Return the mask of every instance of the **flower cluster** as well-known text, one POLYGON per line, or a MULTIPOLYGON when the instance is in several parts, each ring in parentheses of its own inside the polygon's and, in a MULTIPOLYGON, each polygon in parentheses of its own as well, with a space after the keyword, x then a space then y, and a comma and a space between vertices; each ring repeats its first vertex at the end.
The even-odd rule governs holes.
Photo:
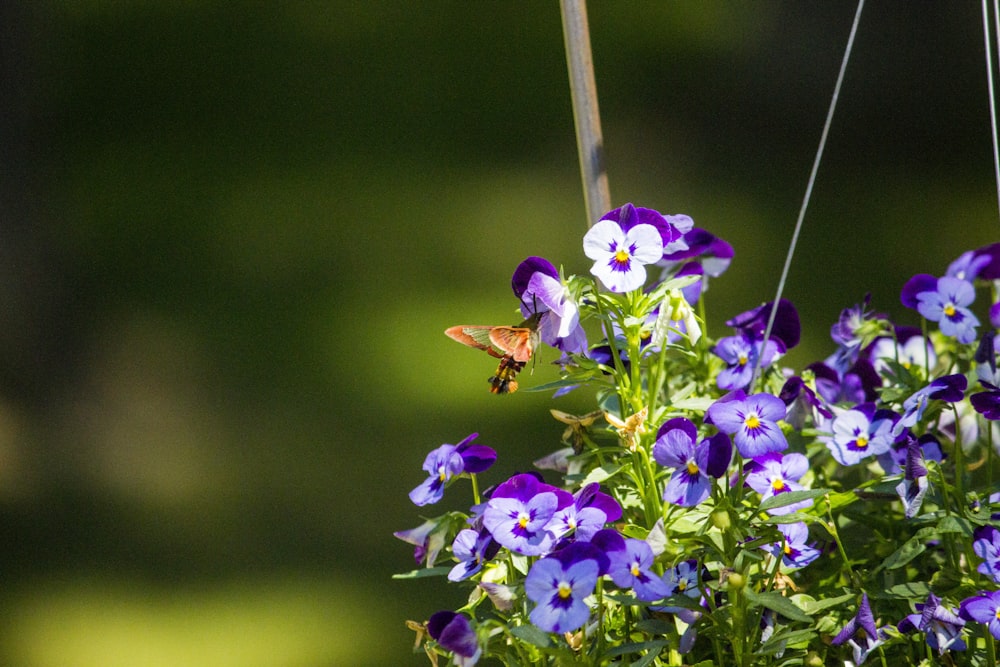
MULTIPOLYGON (((539 454, 536 471, 518 473, 480 491, 480 478, 498 458, 495 449, 474 443, 477 434, 430 451, 422 466, 428 477, 409 494, 422 509, 439 502, 459 480, 471 480, 468 511, 448 512, 395 535, 415 547, 416 570, 399 578, 440 575, 465 590, 464 603, 411 624, 434 665, 443 654, 464 667, 489 657, 505 664, 782 665, 861 664, 876 654, 883 664, 916 665, 939 659, 947 664, 996 665, 1000 632, 1000 386, 994 330, 981 331, 983 320, 1000 327, 1000 243, 963 254, 939 277, 918 273, 901 290, 901 302, 924 318, 920 327, 872 312, 868 298, 842 311, 831 329, 832 352, 797 373, 777 364, 800 340, 797 309, 787 300, 765 303, 725 320, 731 334, 712 339, 703 303, 708 279, 721 277, 733 258, 733 248, 683 215, 669 215, 627 204, 604 215, 583 237, 583 252, 593 263, 588 276, 566 276, 545 258, 529 257, 514 270, 512 288, 526 322, 512 332, 542 341, 560 352, 561 379, 536 391, 592 393, 596 409, 580 416, 554 409, 562 446, 539 454), (981 290, 995 296, 977 316, 975 298, 981 290)), ((494 356, 512 355, 490 330, 494 356)), ((492 348, 472 336, 474 347, 492 348)))

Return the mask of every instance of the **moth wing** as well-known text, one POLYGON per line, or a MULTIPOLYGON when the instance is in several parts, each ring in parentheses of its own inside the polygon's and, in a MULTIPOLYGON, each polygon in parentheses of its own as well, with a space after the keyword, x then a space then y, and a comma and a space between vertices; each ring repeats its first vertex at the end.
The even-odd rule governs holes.
POLYGON ((490 331, 496 327, 488 326, 477 326, 459 325, 448 328, 444 333, 454 340, 468 346, 478 349, 484 350, 492 356, 500 359, 503 355, 494 348, 496 347, 491 341, 490 331))
POLYGON ((512 356, 514 360, 522 363, 530 360, 536 346, 537 336, 536 332, 530 328, 518 327, 493 327, 489 332, 489 339, 492 344, 512 356))

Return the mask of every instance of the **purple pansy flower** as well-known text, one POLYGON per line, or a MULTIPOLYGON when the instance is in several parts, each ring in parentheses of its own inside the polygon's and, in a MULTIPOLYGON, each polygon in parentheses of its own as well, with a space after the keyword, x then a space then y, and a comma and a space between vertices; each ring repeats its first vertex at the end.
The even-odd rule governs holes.
POLYGON ((655 263, 663 256, 663 243, 660 230, 650 223, 630 224, 639 210, 629 204, 617 210, 619 220, 609 218, 614 211, 608 214, 588 230, 584 238, 584 251, 587 257, 595 261, 590 271, 612 292, 628 292, 642 287, 646 279, 645 265, 655 263))
POLYGON ((637 598, 644 601, 653 601, 661 599, 671 594, 667 584, 651 569, 654 561, 654 554, 649 544, 643 540, 635 539, 625 539, 625 550, 616 552, 611 557, 611 564, 608 573, 616 585, 623 589, 632 588, 637 598))
POLYGON ((433 567, 440 552, 444 548, 446 537, 449 531, 449 522, 447 516, 428 520, 416 528, 393 532, 395 537, 415 546, 414 555, 415 561, 419 564, 424 560, 428 568, 433 567))
POLYGON ((599 484, 591 483, 578 490, 573 497, 573 502, 555 513, 546 528, 560 538, 571 535, 577 540, 589 541, 608 521, 617 521, 622 515, 621 507, 612 497, 599 491, 599 484))
POLYGON ((539 257, 529 257, 518 265, 512 277, 512 289, 521 302, 521 313, 526 319, 537 313, 541 314, 539 322, 539 335, 544 342, 565 352, 582 353, 587 349, 587 339, 579 320, 579 310, 568 289, 561 281, 557 270, 549 261, 539 257))
POLYGON ((923 461, 922 450, 918 440, 911 435, 906 446, 907 455, 904 470, 904 478, 895 488, 904 506, 904 515, 908 518, 913 518, 918 514, 924 497, 928 489, 927 471, 923 461))
POLYGON ((858 359, 853 365, 844 372, 840 373, 827 363, 821 362, 810 364, 806 369, 813 372, 817 391, 828 404, 848 403, 853 404, 876 400, 878 393, 874 390, 882 385, 882 380, 878 375, 870 362, 864 359, 858 359))
POLYGON ((784 535, 784 540, 764 547, 776 558, 781 558, 783 565, 788 568, 795 569, 803 568, 819 557, 820 551, 808 544, 808 528, 805 523, 799 522, 787 524, 780 524, 775 527, 784 535))
POLYGON ((857 614, 832 640, 833 645, 841 645, 846 643, 852 648, 855 665, 860 665, 865 661, 868 655, 885 641, 887 637, 882 629, 876 627, 874 619, 867 596, 863 594, 861 603, 857 614))
POLYGON ((429 478, 410 492, 409 497, 414 504, 421 506, 438 502, 443 496, 444 488, 451 479, 463 473, 476 473, 486 470, 495 462, 497 455, 494 449, 486 446, 470 444, 479 434, 472 433, 456 445, 445 444, 431 451, 425 459, 422 469, 429 473, 429 478))
POLYGON ((785 406, 781 399, 765 392, 748 396, 741 390, 728 393, 707 409, 706 420, 713 424, 723 432, 734 436, 735 445, 744 458, 754 458, 772 452, 782 451, 788 448, 787 440, 777 422, 785 417, 785 406))
POLYGON ((1000 530, 993 526, 985 525, 977 528, 974 532, 973 552, 983 560, 976 569, 979 573, 991 578, 995 582, 1000 583, 1000 530))
POLYGON ((893 426, 896 421, 896 415, 888 410, 876 410, 874 403, 865 403, 848 410, 841 410, 831 424, 832 435, 821 436, 820 440, 824 441, 834 458, 842 465, 853 465, 870 456, 876 456, 889 450, 897 437, 893 435, 893 426))
POLYGON ((732 446, 728 436, 720 433, 697 444, 697 430, 694 424, 685 418, 674 418, 661 425, 653 450, 653 458, 662 466, 676 468, 665 488, 663 495, 664 501, 684 507, 691 507, 699 504, 709 496, 712 484, 711 477, 720 477, 724 474, 732 455, 732 446))
MULTIPOLYGON (((779 351, 783 354, 798 344, 801 333, 801 326, 796 308, 791 302, 785 299, 780 299, 777 304, 775 318, 769 340, 774 340, 779 343, 779 351)), ((768 302, 760 306, 740 314, 725 323, 726 325, 742 331, 756 340, 762 340, 772 311, 775 307, 774 302, 768 302)))
POLYGON ((781 355, 779 342, 768 339, 766 346, 760 339, 755 339, 745 332, 741 332, 737 335, 720 339, 711 351, 727 363, 727 367, 720 372, 717 378, 719 388, 727 391, 748 388, 756 367, 765 368, 781 355))
POLYGON ((1000 243, 995 243, 975 250, 965 252, 949 265, 946 275, 968 281, 973 282, 978 278, 985 280, 994 280, 1000 277, 1000 243))
MULTIPOLYGON (((889 450, 878 456, 879 464, 887 475, 892 475, 904 473, 907 463, 909 445, 913 436, 907 431, 895 441, 889 450)), ((939 462, 944 460, 944 454, 939 441, 933 433, 926 433, 917 438, 917 444, 919 448, 919 454, 923 461, 934 461, 939 462)))
POLYGON ((903 405, 904 411, 903 415, 894 427, 894 435, 898 435, 903 429, 914 426, 923 416, 924 411, 931 400, 940 400, 952 403, 959 401, 963 398, 967 383, 967 378, 962 374, 953 374, 937 378, 917 391, 904 401, 903 405))
POLYGON ((967 648, 960 634, 966 622, 957 615, 955 610, 941 604, 941 599, 930 592, 925 603, 916 605, 917 613, 909 615, 898 624, 898 630, 905 633, 920 631, 925 633, 927 644, 940 655, 949 650, 963 650, 967 648))
POLYGON ((572 552, 569 556, 551 555, 540 559, 533 564, 524 582, 525 595, 536 604, 529 616, 532 623, 540 629, 547 632, 563 633, 575 630, 585 624, 591 612, 584 599, 593 592, 600 573, 598 560, 585 556, 586 552, 572 552))
POLYGON ((483 525, 500 545, 522 555, 536 556, 548 553, 554 547, 557 537, 547 526, 557 511, 573 503, 573 497, 569 492, 540 482, 534 475, 525 473, 516 475, 497 487, 487 503, 483 516, 483 525))
POLYGON ((976 595, 961 601, 959 614, 963 619, 985 624, 993 637, 1000 640, 1000 590, 995 591, 979 591, 976 595))
POLYGON ((784 384, 779 394, 779 398, 786 404, 786 421, 797 430, 801 430, 808 419, 814 423, 822 419, 831 419, 834 415, 826 406, 824 402, 813 388, 800 376, 791 376, 784 384))
POLYGON ((975 411, 982 415, 986 419, 992 421, 1000 420, 1000 373, 998 373, 995 353, 996 333, 993 329, 984 334, 974 356, 977 378, 986 391, 970 395, 970 401, 975 411))
POLYGON ((971 343, 976 337, 976 329, 980 322, 968 307, 975 300, 975 290, 971 283, 957 278, 943 277, 937 280, 933 289, 922 291, 916 294, 916 309, 926 320, 938 322, 941 331, 944 335, 957 338, 963 344, 971 343))
MULTIPOLYGON (((775 452, 756 458, 745 465, 745 484, 762 495, 762 502, 772 497, 786 493, 804 489, 797 481, 808 471, 809 461, 803 454, 795 453, 782 454, 775 452)), ((767 510, 771 515, 782 515, 808 508, 814 503, 812 499, 807 500, 767 510)))
POLYGON ((498 553, 500 545, 494 541, 491 534, 484 529, 479 530, 463 529, 457 535, 452 545, 452 553, 459 562, 451 570, 448 575, 449 581, 460 581, 466 579, 480 570, 484 562, 490 560, 498 553))
POLYGON ((449 611, 439 611, 431 616, 427 623, 428 634, 443 648, 452 652, 454 656, 455 664, 459 667, 471 667, 476 664, 482 652, 476 635, 465 615, 449 611))

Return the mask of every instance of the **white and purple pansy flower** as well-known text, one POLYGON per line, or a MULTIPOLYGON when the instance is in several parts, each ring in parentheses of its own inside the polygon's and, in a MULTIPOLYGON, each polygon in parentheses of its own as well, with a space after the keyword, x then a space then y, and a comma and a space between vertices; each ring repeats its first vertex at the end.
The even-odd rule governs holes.
POLYGON ((787 440, 777 422, 785 418, 785 405, 778 397, 765 393, 758 393, 748 397, 742 389, 728 393, 707 408, 706 421, 712 423, 722 432, 734 436, 734 442, 741 455, 745 458, 754 458, 772 452, 784 451, 788 446, 787 440))
POLYGON ((485 562, 491 559, 498 553, 500 545, 494 541, 491 534, 486 530, 463 529, 456 536, 452 546, 453 556, 459 561, 448 574, 448 580, 453 581, 460 581, 466 579, 480 570, 485 562))
POLYGON ((573 497, 569 492, 541 482, 534 474, 524 473, 515 476, 498 486, 491 495, 483 514, 483 525, 500 545, 522 555, 537 556, 545 554, 552 550, 558 537, 549 527, 550 521, 557 512, 573 503, 573 497))
POLYGON ((584 251, 587 257, 595 261, 590 271, 612 292, 628 292, 642 287, 647 279, 645 265, 657 262, 663 256, 663 241, 660 228, 646 222, 638 222, 641 213, 650 209, 639 209, 629 204, 607 214, 588 230, 584 238, 584 251))
POLYGON ((846 465, 853 465, 868 457, 883 454, 890 449, 898 437, 902 437, 902 429, 897 433, 893 432, 894 425, 898 423, 898 416, 890 410, 876 410, 874 403, 864 403, 848 410, 835 410, 836 414, 831 426, 832 434, 820 437, 839 464, 846 465))
POLYGON ((967 646, 961 635, 962 629, 967 622, 957 615, 957 610, 943 605, 940 598, 930 592, 924 604, 915 604, 917 613, 909 615, 900 622, 897 627, 900 632, 907 633, 918 631, 925 633, 927 644, 940 655, 949 650, 965 650, 967 646))
MULTIPOLYGON (((745 464, 745 485, 760 493, 762 502, 776 496, 804 489, 797 481, 809 470, 809 461, 803 454, 795 453, 782 454, 775 452, 755 458, 745 464)), ((782 515, 808 508, 814 503, 812 499, 807 500, 768 509, 768 513, 774 515, 782 515)))
POLYGON ((541 315, 539 322, 539 335, 545 343, 564 352, 583 353, 587 350, 586 334, 579 320, 579 310, 568 289, 561 281, 558 271, 549 261, 539 257, 529 257, 518 265, 512 277, 512 289, 521 302, 521 313, 526 319, 537 313, 541 315))
POLYGON ((497 454, 492 448, 481 445, 473 445, 472 442, 479 434, 472 433, 456 445, 445 444, 433 450, 426 456, 422 469, 429 474, 428 478, 410 492, 409 497, 415 505, 422 506, 435 503, 441 500, 446 486, 453 478, 464 473, 474 474, 486 470, 496 461, 497 454))

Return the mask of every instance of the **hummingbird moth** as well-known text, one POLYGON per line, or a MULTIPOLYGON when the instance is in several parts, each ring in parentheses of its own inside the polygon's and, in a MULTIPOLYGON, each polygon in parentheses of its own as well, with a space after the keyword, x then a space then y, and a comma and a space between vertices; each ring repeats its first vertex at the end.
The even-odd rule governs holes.
POLYGON ((536 313, 517 326, 497 326, 459 325, 448 328, 445 332, 450 338, 468 346, 485 351, 500 361, 495 374, 488 379, 491 393, 504 394, 515 392, 519 386, 516 377, 532 357, 539 342, 538 324, 540 315, 536 313))

